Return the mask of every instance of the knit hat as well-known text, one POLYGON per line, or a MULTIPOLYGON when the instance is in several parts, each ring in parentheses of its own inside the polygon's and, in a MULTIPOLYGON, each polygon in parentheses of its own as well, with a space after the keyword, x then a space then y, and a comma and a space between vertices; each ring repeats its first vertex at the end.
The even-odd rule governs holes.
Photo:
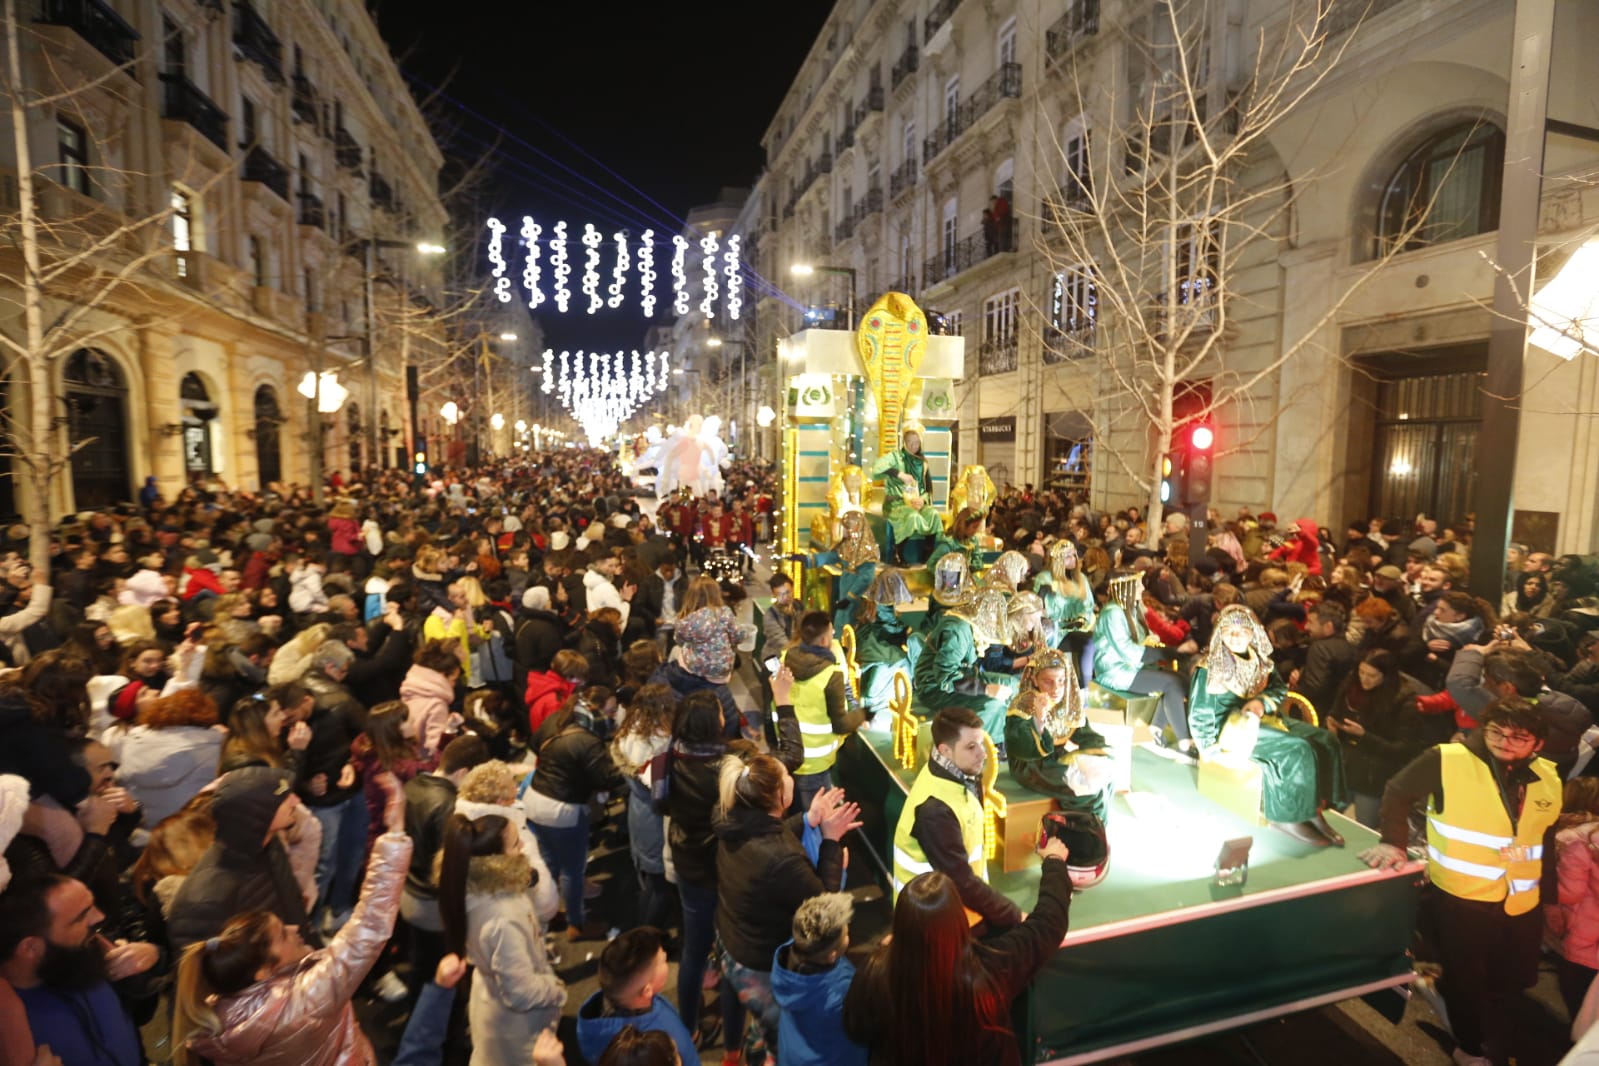
POLYGON ((16 775, 0 775, 0 892, 6 888, 11 878, 11 871, 3 856, 5 851, 20 829, 29 802, 30 788, 26 779, 16 775))
POLYGON ((1388 564, 1378 568, 1375 572, 1375 576, 1381 577, 1388 580, 1395 581, 1403 580, 1404 575, 1400 568, 1392 564, 1388 564))
POLYGON ((549 590, 543 586, 536 585, 528 588, 523 595, 522 604, 525 609, 531 610, 548 611, 550 607, 550 599, 549 590))
POLYGON ((1416 538, 1409 543, 1407 550, 1409 554, 1418 558, 1430 561, 1436 558, 1437 552, 1437 543, 1430 537, 1424 535, 1416 538))
POLYGON ((553 551, 561 551, 567 549, 570 543, 570 539, 567 533, 563 530, 557 530, 550 535, 550 549, 553 551))
POLYGON ((255 552, 264 552, 269 550, 273 539, 271 535, 263 533, 251 533, 245 540, 246 547, 255 552))
POLYGON ((220 560, 218 554, 210 548, 206 548, 197 552, 193 558, 197 567, 208 568, 214 568, 219 564, 220 560))
POLYGON ((1263 511, 1259 516, 1259 522, 1263 525, 1275 525, 1277 521, 1277 517, 1273 512, 1267 511, 1263 511))
POLYGON ((217 827, 216 840, 226 849, 255 855, 260 853, 267 831, 285 799, 292 793, 291 776, 287 771, 265 766, 248 766, 229 772, 221 777, 214 792, 212 811, 217 827))
POLYGON ((136 716, 139 693, 146 687, 144 682, 135 680, 125 685, 112 696, 108 705, 111 716, 120 721, 130 721, 136 716))

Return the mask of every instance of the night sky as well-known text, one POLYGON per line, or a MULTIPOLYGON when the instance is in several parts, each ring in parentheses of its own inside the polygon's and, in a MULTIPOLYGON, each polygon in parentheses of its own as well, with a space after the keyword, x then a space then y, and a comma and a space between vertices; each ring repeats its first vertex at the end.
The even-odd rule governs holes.
MULTIPOLYGON (((635 236, 650 225, 669 239, 690 207, 715 200, 721 186, 748 186, 760 172, 764 157, 760 139, 833 5, 830 0, 806 0, 774 5, 725 2, 670 3, 638 7, 583 0, 522 3, 460 1, 444 4, 390 1, 376 5, 378 23, 419 99, 436 89, 446 94, 429 112, 442 117, 441 146, 447 159, 467 162, 489 155, 494 159, 476 221, 498 212, 514 232, 523 213, 546 225, 564 217, 574 238, 587 220, 609 233, 625 225, 635 236)), ((639 345, 646 321, 638 314, 634 273, 627 309, 584 314, 574 271, 572 310, 561 316, 548 303, 537 312, 550 346, 605 350, 639 345)), ((602 252, 602 292, 611 260, 608 241, 602 252)), ((656 270, 665 274, 668 306, 671 280, 658 250, 656 270)), ((579 266, 584 248, 573 238, 570 247, 579 266)))

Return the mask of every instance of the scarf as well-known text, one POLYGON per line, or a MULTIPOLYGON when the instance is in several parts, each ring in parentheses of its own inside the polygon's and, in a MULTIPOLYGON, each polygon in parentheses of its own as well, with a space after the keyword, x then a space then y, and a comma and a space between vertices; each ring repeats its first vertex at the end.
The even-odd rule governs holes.
POLYGON ((980 776, 968 775, 962 771, 946 756, 941 752, 936 747, 930 756, 930 762, 936 764, 966 788, 981 803, 983 796, 983 790, 980 776))
POLYGON ((1438 619, 1435 614, 1429 616, 1423 627, 1423 642, 1438 639, 1446 640, 1457 649, 1474 642, 1483 633, 1483 624, 1480 618, 1470 618, 1457 622, 1445 622, 1438 619))

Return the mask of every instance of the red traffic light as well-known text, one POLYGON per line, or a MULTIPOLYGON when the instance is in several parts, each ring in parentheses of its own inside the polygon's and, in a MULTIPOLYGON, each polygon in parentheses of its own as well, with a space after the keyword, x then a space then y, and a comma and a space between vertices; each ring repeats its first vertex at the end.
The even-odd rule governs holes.
POLYGON ((1201 424, 1193 427, 1190 432, 1189 443, 1192 448, 1201 451, 1209 451, 1214 443, 1214 431, 1209 425, 1201 424))

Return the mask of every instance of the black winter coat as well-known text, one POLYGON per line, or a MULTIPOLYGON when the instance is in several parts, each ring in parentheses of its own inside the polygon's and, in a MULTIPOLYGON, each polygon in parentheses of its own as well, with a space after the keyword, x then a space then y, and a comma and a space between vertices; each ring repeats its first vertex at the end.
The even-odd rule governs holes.
POLYGON ((715 889, 717 882, 717 839, 713 828, 715 811, 719 802, 719 773, 722 761, 729 753, 723 746, 692 753, 674 746, 670 762, 670 779, 665 811, 670 818, 670 841, 674 865, 679 879, 706 889, 715 889))
POLYGON ((784 821, 745 806, 736 806, 717 821, 714 828, 719 841, 716 864, 718 897, 716 929, 726 950, 740 964, 761 972, 770 972, 775 950, 792 937, 793 916, 804 901, 824 892, 839 891, 843 881, 843 854, 840 842, 822 839, 817 868, 813 868, 801 844, 804 815, 800 813, 784 821))
POLYGON ((616 767, 604 742, 573 716, 557 714, 547 718, 535 733, 531 745, 539 758, 531 787, 540 794, 565 803, 586 804, 598 793, 619 791, 626 783, 616 767))
POLYGON ((308 722, 313 736, 305 751, 296 786, 304 802, 313 807, 333 807, 362 791, 359 779, 351 788, 339 789, 338 782, 343 766, 350 761, 350 745, 365 729, 366 711, 345 687, 313 669, 301 681, 315 698, 315 705, 308 722), (318 774, 325 774, 327 778, 326 792, 319 797, 310 792, 310 780, 318 774))
POLYGON ((515 633, 515 663, 519 674, 518 691, 525 690, 527 674, 548 672, 553 656, 567 646, 568 629, 557 614, 551 611, 524 609, 519 617, 515 633))
POLYGON ((429 900, 437 898, 437 888, 433 878, 434 859, 442 849, 445 826, 454 810, 457 797, 457 787, 450 779, 435 773, 421 773, 405 783, 403 792, 405 801, 405 830, 415 842, 406 882, 406 891, 419 898, 429 900))
POLYGON ((269 828, 288 791, 288 773, 264 767, 249 767, 227 775, 217 789, 212 811, 217 827, 214 842, 185 879, 171 906, 166 928, 174 952, 218 934, 231 918, 247 910, 270 910, 286 924, 297 925, 309 944, 320 943, 315 929, 308 923, 301 889, 292 872, 285 849, 278 839, 267 840, 269 828))
POLYGON ((37 721, 28 702, 18 690, 0 694, 0 736, 5 740, 0 746, 0 772, 21 776, 29 782, 32 797, 51 796, 65 809, 72 810, 87 796, 90 783, 89 772, 73 760, 65 733, 52 725, 37 721))
POLYGON ((1339 731, 1348 789, 1368 795, 1381 796, 1389 779, 1425 749, 1448 739, 1454 725, 1453 715, 1424 716, 1416 709, 1415 698, 1423 693, 1419 684, 1405 675, 1368 693, 1361 689, 1358 671, 1349 676, 1332 702, 1319 710, 1323 718, 1355 719, 1367 732, 1358 737, 1339 731), (1358 710, 1351 709, 1348 699, 1365 697, 1358 710))

